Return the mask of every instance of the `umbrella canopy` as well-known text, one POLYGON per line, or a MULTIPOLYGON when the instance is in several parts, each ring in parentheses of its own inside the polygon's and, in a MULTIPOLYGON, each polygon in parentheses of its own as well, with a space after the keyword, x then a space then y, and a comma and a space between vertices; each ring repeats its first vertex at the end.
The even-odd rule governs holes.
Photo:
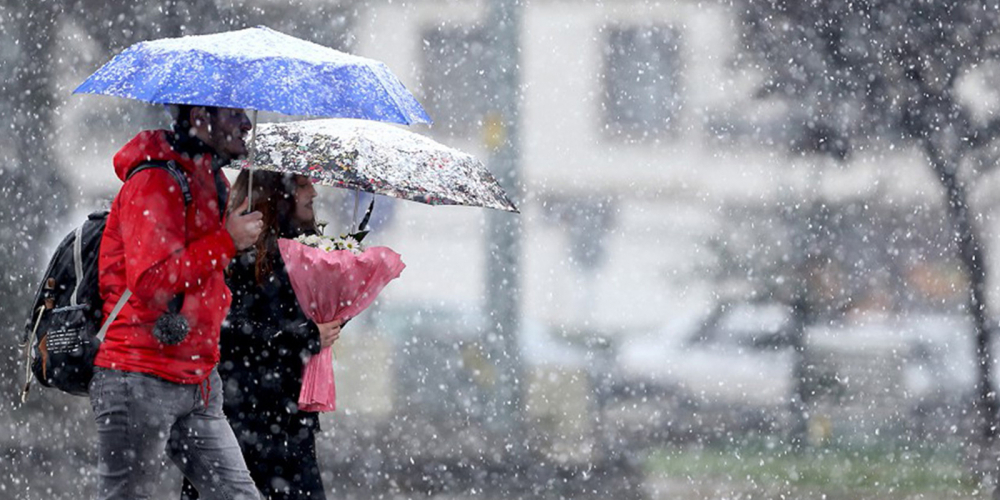
POLYGON ((293 115, 357 118, 406 124, 431 122, 421 106, 384 64, 378 61, 344 53, 260 26, 231 32, 157 40, 137 43, 113 58, 79 86, 74 92, 112 95, 156 103, 202 105, 270 111, 293 115))
MULTIPOLYGON (((476 206, 516 212, 516 208, 484 165, 472 156, 395 126, 371 121, 344 119, 325 119, 282 123, 270 123, 258 125, 256 154, 252 161, 254 168, 300 174, 310 177, 321 184, 383 195, 435 205, 455 205, 476 206)), ((251 160, 233 163, 234 168, 249 168, 251 160)))

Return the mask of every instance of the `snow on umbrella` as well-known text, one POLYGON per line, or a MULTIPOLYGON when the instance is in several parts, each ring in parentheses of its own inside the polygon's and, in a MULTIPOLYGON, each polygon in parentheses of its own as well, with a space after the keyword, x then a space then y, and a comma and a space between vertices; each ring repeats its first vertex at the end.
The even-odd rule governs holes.
MULTIPOLYGON (((310 177, 321 184, 388 196, 435 205, 455 205, 474 206, 518 212, 499 184, 482 163, 472 156, 441 144, 428 138, 391 125, 369 121, 345 119, 323 119, 260 125, 257 134, 256 154, 252 161, 252 168, 300 174, 310 177)), ((251 160, 233 163, 233 167, 250 168, 251 160)))
POLYGON ((344 53, 260 26, 236 31, 207 35, 162 39, 137 43, 116 56, 81 84, 74 92, 112 95, 155 103, 201 105, 269 111, 293 115, 359 118, 406 124, 431 122, 421 106, 384 64, 378 61, 344 53))

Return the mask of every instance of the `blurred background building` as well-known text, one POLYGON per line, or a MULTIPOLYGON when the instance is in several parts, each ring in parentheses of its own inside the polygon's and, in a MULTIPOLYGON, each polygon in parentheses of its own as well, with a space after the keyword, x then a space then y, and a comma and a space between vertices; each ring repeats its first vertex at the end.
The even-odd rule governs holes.
MULTIPOLYGON (((959 267, 939 185, 919 150, 887 138, 840 159, 824 153, 838 144, 799 121, 794 109, 755 98, 766 75, 745 61, 738 10, 723 3, 545 0, 523 3, 520 45, 520 217, 521 349, 525 412, 531 441, 557 464, 585 464, 642 444, 716 440, 757 433, 783 435, 796 419, 795 395, 808 394, 807 431, 815 444, 834 438, 864 441, 877 432, 953 435, 974 390, 973 330, 964 310, 968 284, 959 267)), ((483 412, 484 391, 500 382, 485 350, 488 232, 482 209, 418 205, 379 197, 372 241, 393 247, 408 266, 373 308, 348 328, 338 347, 336 369, 341 411, 325 416, 330 462, 374 470, 393 460, 373 444, 392 437, 397 455, 435 460, 483 456, 488 445, 475 430, 492 416, 483 412)), ((426 107, 435 124, 415 130, 486 160, 498 127, 487 91, 487 1, 349 2, 344 0, 311 17, 309 3, 286 9, 261 0, 254 22, 387 63, 426 107)), ((53 224, 48 246, 119 189, 110 164, 114 151, 139 129, 166 124, 166 114, 141 104, 68 93, 109 56, 91 27, 82 22, 63 22, 58 29, 54 112, 56 155, 72 200, 70 213, 53 224)), ((985 176, 970 189, 988 245, 996 243, 996 176, 985 176)), ((334 231, 349 224, 354 195, 323 188, 317 201, 334 231)), ((973 100, 998 99, 987 74, 970 77, 962 88, 973 100)))

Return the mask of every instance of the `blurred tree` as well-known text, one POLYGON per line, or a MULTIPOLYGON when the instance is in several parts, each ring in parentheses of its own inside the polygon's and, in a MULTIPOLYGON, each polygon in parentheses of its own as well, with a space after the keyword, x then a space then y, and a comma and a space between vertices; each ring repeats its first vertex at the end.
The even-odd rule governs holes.
MULTIPOLYGON (((789 400, 792 419, 789 431, 790 443, 798 447, 806 444, 809 408, 822 391, 817 391, 817 378, 807 351, 809 342, 806 333, 813 325, 839 322, 852 312, 897 313, 953 310, 960 302, 958 294, 936 295, 913 281, 919 269, 957 268, 959 264, 953 256, 955 246, 946 230, 939 229, 944 211, 915 206, 886 203, 883 195, 876 193, 857 198, 835 201, 819 197, 763 203, 735 203, 722 209, 722 225, 707 243, 715 259, 708 270, 716 286, 718 303, 724 308, 742 303, 780 303, 788 305, 792 314, 786 327, 773 339, 756 339, 766 348, 791 348, 795 355, 793 392, 789 400)), ((962 280, 949 285, 965 286, 962 280)))
MULTIPOLYGON (((0 317, 8 318, 0 348, 4 348, 0 362, 12 368, 16 366, 15 332, 24 324, 38 268, 45 264, 38 253, 45 240, 46 230, 69 206, 68 189, 60 173, 55 152, 57 138, 53 127, 55 102, 53 83, 54 73, 50 58, 55 42, 58 18, 62 11, 61 3, 53 0, 40 0, 28 3, 7 1, 0 4, 0 22, 4 27, 0 35, 3 51, 0 87, 0 108, 9 137, 0 144, 3 161, 0 165, 0 259, 4 270, 0 285, 0 317)), ((13 390, 20 378, 6 377, 0 388, 13 390)))
POLYGON ((757 97, 784 101, 790 106, 792 118, 803 132, 787 145, 794 152, 823 152, 844 159, 854 150, 878 141, 913 145, 921 149, 943 189, 958 254, 970 282, 967 305, 976 327, 976 352, 978 363, 976 410, 980 424, 976 443, 981 474, 987 463, 996 433, 997 402, 991 379, 990 333, 986 295, 987 276, 981 231, 969 206, 969 185, 977 176, 994 165, 983 162, 985 148, 1000 135, 1000 116, 984 116, 964 99, 960 87, 963 77, 996 61, 1000 33, 1000 2, 993 0, 972 0, 961 2, 935 2, 920 0, 731 0, 741 18, 746 51, 740 58, 766 75, 757 97))

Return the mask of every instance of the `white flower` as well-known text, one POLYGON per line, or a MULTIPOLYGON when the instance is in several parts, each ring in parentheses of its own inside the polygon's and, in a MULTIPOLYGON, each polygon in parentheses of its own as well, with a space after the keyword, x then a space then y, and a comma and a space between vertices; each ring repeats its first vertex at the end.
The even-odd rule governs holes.
POLYGON ((343 243, 344 249, 348 250, 355 254, 358 254, 362 252, 362 248, 360 243, 354 238, 350 236, 343 237, 343 243))
POLYGON ((348 250, 355 254, 361 254, 364 250, 363 245, 354 237, 350 235, 342 235, 338 237, 315 235, 300 235, 294 240, 311 247, 320 249, 328 252, 338 250, 348 250))

